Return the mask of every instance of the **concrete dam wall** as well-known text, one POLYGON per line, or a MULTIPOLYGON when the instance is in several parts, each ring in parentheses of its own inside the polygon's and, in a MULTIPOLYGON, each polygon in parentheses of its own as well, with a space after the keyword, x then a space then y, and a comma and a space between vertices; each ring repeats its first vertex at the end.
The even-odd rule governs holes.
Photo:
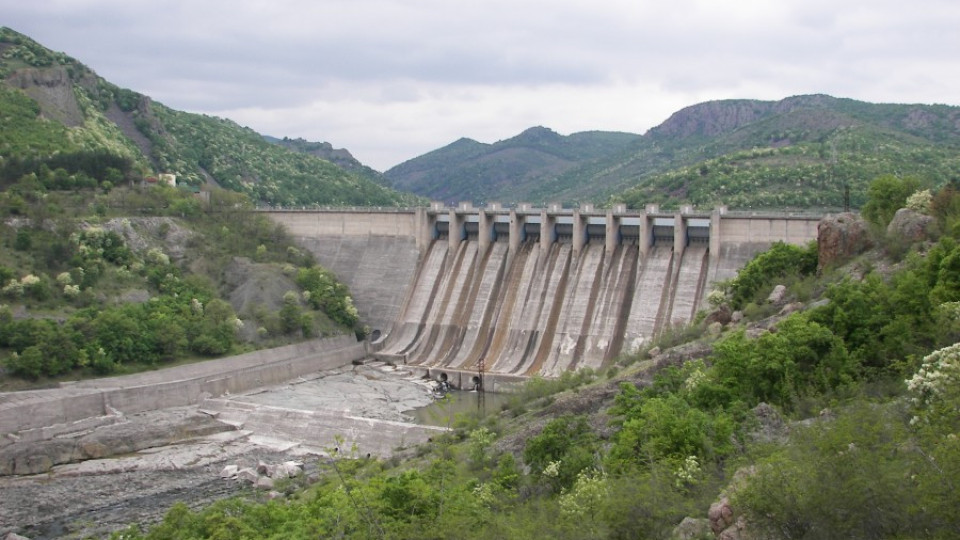
POLYGON ((432 374, 476 372, 481 363, 489 374, 557 376, 566 370, 603 367, 622 351, 634 349, 666 328, 692 321, 715 281, 730 279, 755 254, 777 240, 800 244, 815 239, 819 216, 734 213, 721 208, 705 214, 689 208, 667 213, 650 204, 643 212, 627 212, 623 206, 599 213, 588 206, 575 211, 558 208, 536 209, 524 205, 508 210, 494 206, 477 210, 466 204, 452 210, 438 205, 407 211, 352 210, 268 212, 272 218, 286 225, 304 246, 349 284, 362 317, 379 331, 374 346, 378 359, 426 367, 432 374))

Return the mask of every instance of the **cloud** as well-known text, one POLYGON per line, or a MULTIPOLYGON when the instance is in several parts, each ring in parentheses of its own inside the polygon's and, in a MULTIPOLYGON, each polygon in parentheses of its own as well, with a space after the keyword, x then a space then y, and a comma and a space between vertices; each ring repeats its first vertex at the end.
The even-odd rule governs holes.
POLYGON ((349 149, 360 159, 381 170, 465 136, 488 142, 512 136, 531 125, 544 125, 565 133, 591 128, 643 132, 684 106, 710 99, 735 98, 777 99, 803 93, 824 93, 873 101, 954 103, 960 93, 960 33, 960 6, 951 1, 827 0, 722 3, 709 0, 677 0, 667 3, 650 0, 485 0, 481 2, 450 2, 446 0, 348 0, 196 1, 58 0, 43 3, 0 0, 6 24, 85 62, 108 80, 147 94, 171 107, 232 118, 267 134, 326 140, 349 149))

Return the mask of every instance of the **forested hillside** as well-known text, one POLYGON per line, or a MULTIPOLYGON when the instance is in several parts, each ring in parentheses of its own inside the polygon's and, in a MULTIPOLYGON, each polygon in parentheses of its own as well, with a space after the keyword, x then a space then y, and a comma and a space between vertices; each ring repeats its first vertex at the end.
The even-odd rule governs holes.
POLYGON ((496 410, 448 419, 455 431, 390 462, 362 458, 363 448, 318 461, 319 477, 298 477, 280 488, 284 495, 266 502, 255 497, 226 500, 197 511, 177 504, 160 524, 144 529, 134 525, 114 538, 162 539, 239 537, 276 538, 744 538, 787 539, 852 538, 954 538, 960 528, 955 485, 960 481, 960 344, 960 271, 960 192, 951 184, 934 194, 889 174, 870 182, 865 224, 852 214, 834 222, 838 236, 867 231, 850 251, 836 252, 779 244, 756 256, 734 279, 709 295, 711 307, 687 327, 670 329, 600 373, 584 369, 555 380, 533 379, 496 410))
POLYGON ((31 173, 0 194, 0 389, 4 391, 71 378, 127 372, 227 355, 324 335, 365 332, 346 287, 329 272, 315 264, 311 254, 296 247, 285 230, 253 212, 252 202, 245 195, 213 187, 206 202, 189 192, 162 185, 139 188, 85 188, 80 184, 48 186, 31 173))
POLYGON ((268 142, 259 134, 228 120, 173 110, 134 91, 117 87, 101 78, 78 61, 62 53, 57 53, 8 28, 0 28, 0 127, 0 147, 3 159, 0 163, 0 189, 34 173, 44 182, 88 186, 106 181, 112 185, 137 183, 156 174, 175 174, 180 185, 192 187, 217 186, 247 194, 256 204, 291 205, 371 205, 386 206, 416 203, 416 197, 398 193, 371 179, 376 176, 361 168, 347 170, 317 156, 268 142))
POLYGON ((625 202, 636 209, 650 202, 674 207, 684 202, 706 207, 722 204, 737 208, 760 207, 842 207, 847 188, 854 208, 864 203, 868 181, 880 174, 914 175, 931 186, 939 186, 960 175, 960 108, 940 105, 874 104, 819 95, 791 97, 780 101, 733 100, 709 102, 685 108, 643 135, 588 132, 563 137, 544 128, 533 128, 516 137, 490 145, 464 139, 393 168, 385 173, 399 188, 442 200, 557 202, 572 205, 589 200, 598 203, 625 202))
POLYGON ((621 153, 640 137, 632 134, 594 131, 562 136, 545 127, 533 127, 512 138, 492 144, 485 144, 469 139, 461 139, 447 146, 396 166, 384 173, 394 187, 433 199, 447 202, 468 201, 479 203, 486 201, 515 202, 520 201, 552 201, 558 190, 551 187, 558 177, 573 168, 621 153), (531 198, 535 192, 547 198, 531 198))

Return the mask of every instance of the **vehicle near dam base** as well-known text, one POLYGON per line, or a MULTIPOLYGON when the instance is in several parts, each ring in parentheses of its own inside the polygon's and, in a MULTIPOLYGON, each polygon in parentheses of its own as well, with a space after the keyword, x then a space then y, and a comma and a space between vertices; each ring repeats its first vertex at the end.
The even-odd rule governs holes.
POLYGON ((573 210, 554 205, 538 209, 524 203, 509 209, 495 203, 479 209, 466 202, 453 209, 436 202, 429 209, 373 209, 264 210, 352 288, 358 310, 378 337, 371 344, 373 355, 383 361, 421 367, 435 377, 476 372, 482 358, 486 372, 495 377, 555 377, 570 369, 606 367, 619 353, 634 350, 665 329, 692 321, 714 284, 731 278, 751 257, 777 241, 803 245, 816 238, 820 213, 734 211, 721 207, 705 212, 686 206, 667 212, 652 204, 641 211, 627 210, 624 204, 598 211, 588 204, 573 210))

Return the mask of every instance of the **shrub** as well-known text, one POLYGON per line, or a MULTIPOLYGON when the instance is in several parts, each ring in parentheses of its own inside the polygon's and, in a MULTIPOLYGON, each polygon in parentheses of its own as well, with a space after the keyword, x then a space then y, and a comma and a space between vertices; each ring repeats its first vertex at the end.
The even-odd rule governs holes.
POLYGON ((804 247, 800 247, 782 242, 775 242, 768 250, 756 256, 739 271, 737 277, 730 282, 731 303, 734 309, 740 309, 749 302, 756 300, 761 292, 774 286, 773 280, 789 277, 797 278, 812 274, 817 270, 817 250, 815 241, 804 247))
POLYGON ((540 434, 529 439, 524 449, 523 459, 531 468, 534 473, 550 478, 555 478, 560 487, 571 487, 580 472, 593 466, 595 461, 594 454, 598 448, 598 439, 590 429, 585 417, 565 415, 548 422, 540 434))
POLYGON ((859 364, 848 355, 843 342, 827 328, 809 320, 803 314, 795 314, 779 323, 775 332, 768 332, 755 339, 748 339, 742 330, 719 341, 714 348, 714 374, 718 383, 731 391, 734 398, 742 400, 751 407, 761 402, 771 403, 788 410, 792 409, 797 398, 832 391, 851 384, 859 374, 859 364))
POLYGON ((910 176, 902 178, 888 174, 876 178, 870 183, 867 193, 868 200, 861 209, 861 215, 875 226, 881 229, 885 229, 894 216, 897 210, 904 207, 909 196, 917 191, 921 185, 919 179, 910 176))

